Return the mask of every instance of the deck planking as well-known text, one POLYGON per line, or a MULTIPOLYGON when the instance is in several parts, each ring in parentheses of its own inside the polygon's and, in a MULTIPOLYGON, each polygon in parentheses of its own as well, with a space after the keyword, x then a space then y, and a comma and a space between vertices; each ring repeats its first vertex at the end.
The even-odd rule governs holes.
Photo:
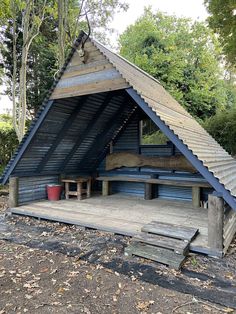
POLYGON ((203 208, 193 208, 190 202, 162 200, 163 199, 144 200, 139 197, 121 194, 114 194, 106 197, 98 195, 79 201, 75 199, 63 200, 57 202, 47 201, 40 201, 24 205, 11 209, 12 213, 40 218, 55 221, 78 225, 104 231, 122 234, 128 236, 133 236, 140 232, 143 225, 149 223, 153 220, 165 223, 171 222, 188 227, 199 228, 199 234, 193 241, 190 246, 190 250, 197 252, 208 253, 207 240, 207 228, 208 224, 207 217, 207 210, 203 208))

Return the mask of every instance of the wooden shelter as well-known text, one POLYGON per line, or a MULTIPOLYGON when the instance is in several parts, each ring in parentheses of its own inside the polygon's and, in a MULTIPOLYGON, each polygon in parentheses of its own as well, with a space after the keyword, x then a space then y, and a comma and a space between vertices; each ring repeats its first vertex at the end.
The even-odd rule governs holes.
POLYGON ((181 225, 198 227, 201 234, 190 244, 193 251, 220 256, 225 253, 236 231, 236 162, 161 85, 158 81, 120 56, 112 52, 95 40, 90 38, 84 43, 87 35, 82 31, 66 63, 62 69, 59 78, 55 82, 30 128, 3 174, 1 180, 4 185, 10 180, 10 205, 13 213, 28 215, 83 225, 130 235, 138 231, 142 224, 155 220, 163 222, 175 222, 181 225), (89 176, 92 180, 92 197, 81 201, 75 200, 62 200, 54 203, 46 201, 45 185, 57 183, 64 177, 89 176), (165 145, 141 145, 140 140, 140 121, 149 118, 168 139, 165 145), (103 195, 94 193, 103 190, 103 195))

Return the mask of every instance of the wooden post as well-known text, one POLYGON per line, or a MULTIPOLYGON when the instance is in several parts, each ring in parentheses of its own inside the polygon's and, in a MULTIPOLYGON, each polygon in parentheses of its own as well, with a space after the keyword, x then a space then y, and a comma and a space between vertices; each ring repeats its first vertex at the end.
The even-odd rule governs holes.
POLYGON ((102 184, 102 195, 104 196, 108 196, 110 193, 110 182, 108 181, 103 181, 102 184))
POLYGON ((145 183, 145 188, 144 199, 147 200, 151 200, 153 196, 152 193, 153 195, 152 190, 152 184, 148 183, 145 183))
POLYGON ((12 208, 13 208, 18 206, 19 188, 19 178, 17 177, 10 177, 9 182, 9 207, 12 208))
POLYGON ((89 178, 86 184, 87 184, 87 197, 88 199, 91 195, 91 178, 89 178))
POLYGON ((210 249, 214 252, 214 251, 219 252, 218 253, 223 251, 223 234, 224 212, 224 202, 222 198, 211 194, 212 195, 208 195, 208 245, 210 249))
POLYGON ((77 182, 77 198, 78 200, 82 200, 82 182, 77 182))
POLYGON ((196 186, 193 186, 192 189, 192 203, 194 207, 199 207, 200 205, 200 187, 196 186))
POLYGON ((69 182, 65 182, 65 198, 68 199, 69 199, 69 182))

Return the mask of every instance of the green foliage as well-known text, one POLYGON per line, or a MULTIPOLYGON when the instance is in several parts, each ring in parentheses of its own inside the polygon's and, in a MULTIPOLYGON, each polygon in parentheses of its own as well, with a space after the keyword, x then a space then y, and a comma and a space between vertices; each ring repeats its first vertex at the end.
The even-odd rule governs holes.
POLYGON ((137 20, 135 24, 127 28, 120 38, 121 50, 121 54, 129 60, 137 65, 160 81, 163 86, 194 116, 200 119, 204 119, 211 116, 219 109, 225 107, 230 96, 222 79, 220 79, 223 75, 220 65, 221 51, 219 43, 213 34, 203 23, 197 22, 192 22, 188 19, 169 16, 159 12, 155 14, 149 9, 145 10, 144 15, 137 20))
POLYGON ((10 159, 15 149, 18 144, 18 142, 16 134, 12 125, 12 118, 7 115, 0 115, 0 173, 10 159))
MULTIPOLYGON (((58 22, 57 1, 52 0, 48 0, 46 8, 45 18, 41 25, 39 34, 34 38, 29 51, 27 67, 27 102, 28 116, 34 116, 51 86, 55 76, 58 71, 58 22)), ((67 15, 68 21, 66 29, 66 40, 65 45, 66 55, 68 54, 74 41, 77 37, 81 29, 88 30, 86 22, 84 18, 84 11, 88 12, 90 22, 93 33, 97 33, 102 38, 101 34, 108 30, 108 24, 117 10, 126 10, 127 8, 125 1, 119 0, 104 0, 100 1, 96 0, 88 1, 68 0, 68 13, 67 15), (83 7, 81 12, 81 5, 83 2, 83 7), (83 16, 79 16, 82 11, 83 16)), ((5 5, 0 10, 0 38, 2 39, 0 43, 0 53, 3 58, 3 65, 6 78, 6 93, 11 99, 12 93, 12 89, 13 58, 12 53, 13 49, 12 36, 12 18, 9 12, 9 0, 4 0, 5 5), (1 20, 1 15, 5 17, 1 20)), ((26 2, 23 0, 16 0, 17 10, 18 10, 17 29, 18 36, 17 41, 17 75, 19 84, 19 70, 21 65, 22 37, 22 14, 26 2)), ((33 5, 36 12, 41 9, 44 0, 39 0, 33 5)), ((16 90, 16 95, 19 95, 19 90, 16 90)))
POLYGON ((158 131, 156 131, 151 134, 144 135, 142 138, 141 144, 144 145, 163 145, 167 143, 168 139, 159 129, 158 131))
POLYGON ((208 19, 209 25, 219 36, 220 42, 222 43, 224 52, 229 62, 236 67, 236 4, 235 0, 205 0, 205 4, 210 15, 208 19))
POLYGON ((236 155, 236 105, 231 108, 218 111, 215 115, 205 121, 203 125, 207 130, 230 154, 235 155, 236 155))

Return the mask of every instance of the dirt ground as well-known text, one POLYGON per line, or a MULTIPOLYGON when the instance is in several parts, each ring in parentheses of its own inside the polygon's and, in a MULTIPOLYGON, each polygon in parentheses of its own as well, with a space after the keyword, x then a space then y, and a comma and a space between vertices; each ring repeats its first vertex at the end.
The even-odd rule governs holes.
POLYGON ((117 313, 153 313, 157 314, 174 313, 236 313, 236 258, 236 240, 232 245, 230 251, 224 259, 215 259, 197 255, 193 255, 188 258, 181 272, 170 269, 162 265, 138 258, 128 258, 123 255, 124 247, 130 242, 130 238, 70 225, 49 222, 32 218, 11 216, 6 215, 6 196, 1 196, 0 201, 0 313, 84 313, 88 314, 117 313))

